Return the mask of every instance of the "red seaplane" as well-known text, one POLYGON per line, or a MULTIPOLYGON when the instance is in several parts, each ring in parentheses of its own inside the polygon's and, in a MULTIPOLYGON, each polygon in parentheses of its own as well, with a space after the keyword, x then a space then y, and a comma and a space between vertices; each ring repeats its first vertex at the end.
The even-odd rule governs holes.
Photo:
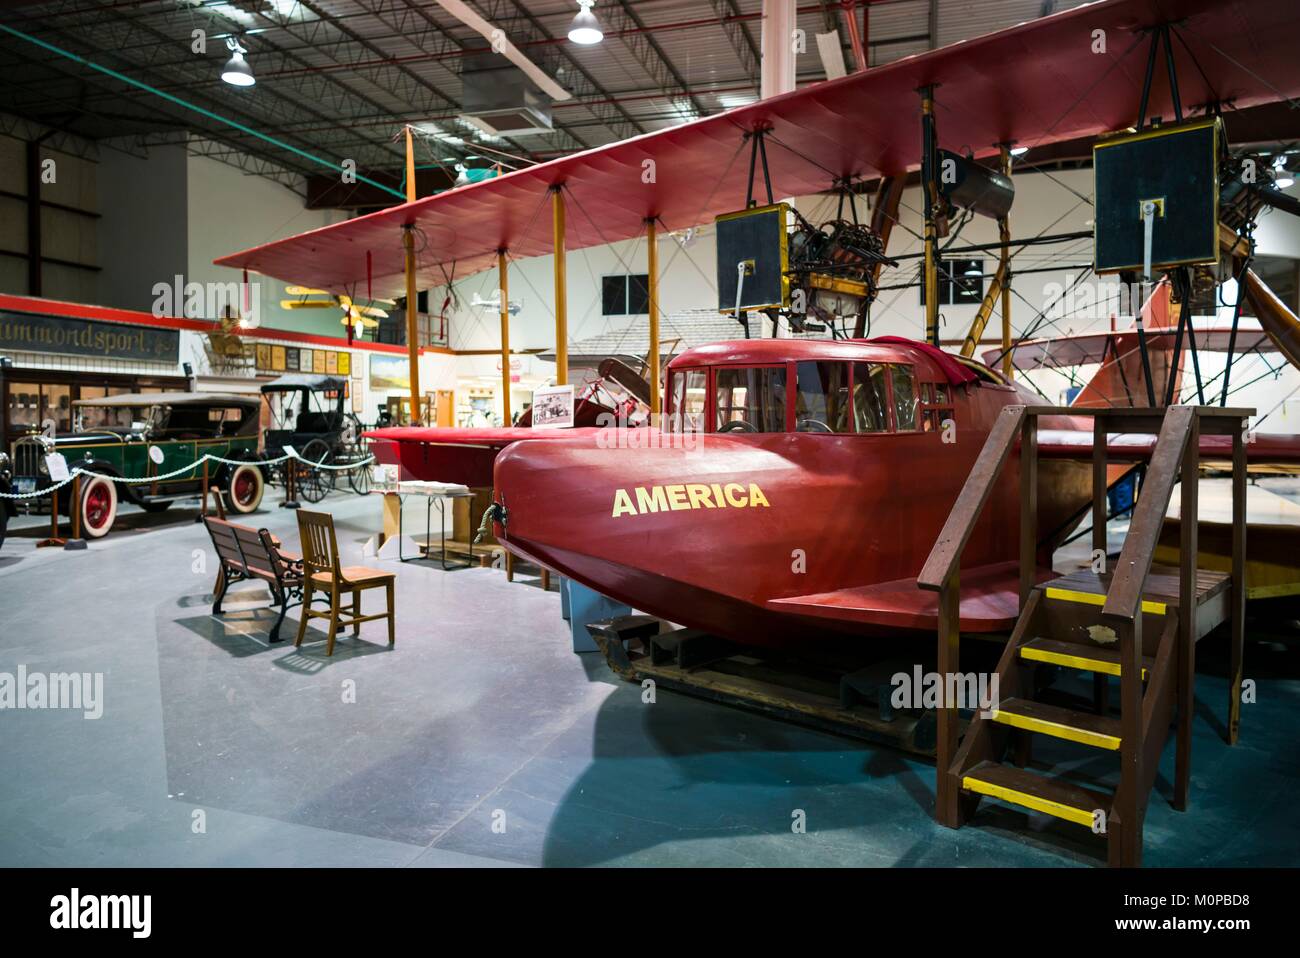
MULTIPOLYGON (((916 587, 916 578, 999 412, 1036 398, 988 367, 923 343, 898 339, 746 339, 689 349, 668 365, 662 428, 488 429, 391 428, 369 433, 380 458, 400 463, 411 477, 494 486, 497 535, 508 549, 655 616, 748 642, 793 642, 808 635, 935 628, 936 596, 916 587)), ((1174 23, 1199 69, 1184 71, 1183 103, 1233 106, 1226 125, 1274 124, 1287 112, 1280 102, 1300 95, 1300 61, 1279 38, 1300 33, 1300 8, 1270 0, 1106 0, 656 133, 533 166, 216 261, 341 293, 370 281, 375 296, 402 295, 404 266, 397 233, 413 225, 428 239, 417 270, 420 289, 505 261, 554 252, 552 226, 530 212, 559 188, 585 216, 569 218, 565 245, 577 249, 641 235, 648 222, 673 231, 746 207, 752 177, 719 164, 761 132, 768 145, 765 165, 776 195, 802 195, 845 183, 898 178, 916 166, 917 114, 898 105, 918 102, 918 89, 932 90, 942 131, 953 144, 986 144, 974 156, 992 157, 1011 141, 1038 149, 1131 127, 1140 96, 1154 115, 1181 113, 1159 72, 1144 85, 1140 57, 1127 58, 1158 25, 1174 23)), ((965 550, 960 628, 969 631, 1007 630, 1016 618, 1017 484, 1012 463, 965 550)), ((1090 497, 1091 420, 1064 415, 1041 423, 1039 527, 1042 566, 1090 497)), ((1109 357, 1082 403, 1147 405, 1143 366, 1131 349, 1109 357)), ((1113 436, 1107 441, 1111 478, 1151 452, 1153 438, 1113 436)), ((1300 437, 1262 437, 1249 445, 1251 461, 1300 463, 1300 437)), ((1167 337, 1152 337, 1150 376, 1159 394, 1182 366, 1167 337)), ((1149 331, 1169 324, 1169 283, 1161 283, 1142 311, 1149 331)), ((1202 455, 1224 457, 1230 438, 1202 437, 1202 455)))

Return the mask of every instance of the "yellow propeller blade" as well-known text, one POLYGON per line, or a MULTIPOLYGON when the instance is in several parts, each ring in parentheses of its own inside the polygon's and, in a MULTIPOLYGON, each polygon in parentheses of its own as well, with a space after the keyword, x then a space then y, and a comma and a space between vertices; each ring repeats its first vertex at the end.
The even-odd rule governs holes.
POLYGON ((320 295, 328 296, 331 295, 328 291, 300 286, 292 285, 286 287, 285 293, 295 296, 320 295))
POLYGON ((296 309, 329 308, 336 308, 337 304, 332 301, 314 300, 280 300, 280 307, 291 310, 296 309))

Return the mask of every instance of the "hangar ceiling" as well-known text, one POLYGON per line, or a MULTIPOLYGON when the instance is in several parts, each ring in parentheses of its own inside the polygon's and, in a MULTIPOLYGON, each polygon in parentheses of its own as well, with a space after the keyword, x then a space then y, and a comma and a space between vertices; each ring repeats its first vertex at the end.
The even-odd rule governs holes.
MULTIPOLYGON (((505 33, 517 49, 572 95, 553 104, 551 131, 489 137, 461 120, 464 70, 492 51, 486 39, 434 0, 52 0, 7 4, 0 17, 0 63, 7 79, 0 91, 0 132, 61 137, 61 148, 92 152, 102 146, 135 151, 175 143, 304 192, 305 178, 323 171, 309 156, 399 175, 404 146, 394 135, 407 123, 422 131, 417 162, 448 173, 469 156, 516 165, 560 156, 752 102, 758 95, 762 0, 597 0, 594 9, 606 34, 603 42, 583 47, 566 39, 579 5, 573 0, 470 0, 468 8, 505 33), (229 37, 238 37, 257 83, 241 89, 219 79, 229 37), (200 30, 205 49, 195 50, 200 30)), ((871 66, 1075 6, 1083 0, 886 0, 857 4, 858 18, 869 7, 864 27, 871 66)), ((854 66, 840 0, 799 3, 798 23, 808 36, 808 53, 798 58, 800 84, 826 77, 813 35, 838 30, 845 63, 854 66)))

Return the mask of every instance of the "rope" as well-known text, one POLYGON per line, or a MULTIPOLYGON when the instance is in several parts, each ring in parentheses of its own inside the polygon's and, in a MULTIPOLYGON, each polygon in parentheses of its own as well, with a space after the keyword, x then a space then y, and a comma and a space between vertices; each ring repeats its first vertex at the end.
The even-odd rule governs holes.
POLYGON ((495 503, 491 503, 485 510, 482 516, 479 528, 473 540, 473 544, 480 544, 485 536, 490 534, 493 521, 500 517, 500 521, 505 522, 504 508, 495 503))
POLYGON ((363 459, 340 465, 317 463, 303 457, 295 451, 291 454, 287 453, 274 459, 254 460, 232 460, 212 454, 206 454, 195 462, 168 473, 142 477, 121 477, 101 473, 73 466, 67 479, 31 493, 0 493, 0 499, 19 500, 42 498, 70 483, 78 476, 86 476, 126 484, 142 484, 163 481, 196 470, 207 460, 235 466, 247 465, 268 466, 279 464, 293 458, 303 462, 317 469, 336 471, 348 471, 369 465, 374 461, 374 455, 369 455, 363 459))

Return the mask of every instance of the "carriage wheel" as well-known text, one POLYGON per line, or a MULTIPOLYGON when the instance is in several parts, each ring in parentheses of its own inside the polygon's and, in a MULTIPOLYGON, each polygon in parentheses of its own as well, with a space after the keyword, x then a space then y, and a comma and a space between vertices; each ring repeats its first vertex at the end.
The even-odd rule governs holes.
POLYGON ((367 495, 371 488, 373 463, 366 462, 369 456, 368 441, 364 439, 360 439, 349 448, 349 459, 362 463, 347 472, 349 485, 357 495, 367 495))
POLYGON ((313 503, 319 502, 334 488, 335 478, 335 470, 317 468, 317 466, 332 464, 333 457, 329 445, 319 438, 310 440, 300 453, 301 461, 296 461, 293 465, 299 470, 295 477, 299 492, 302 498, 313 503))

